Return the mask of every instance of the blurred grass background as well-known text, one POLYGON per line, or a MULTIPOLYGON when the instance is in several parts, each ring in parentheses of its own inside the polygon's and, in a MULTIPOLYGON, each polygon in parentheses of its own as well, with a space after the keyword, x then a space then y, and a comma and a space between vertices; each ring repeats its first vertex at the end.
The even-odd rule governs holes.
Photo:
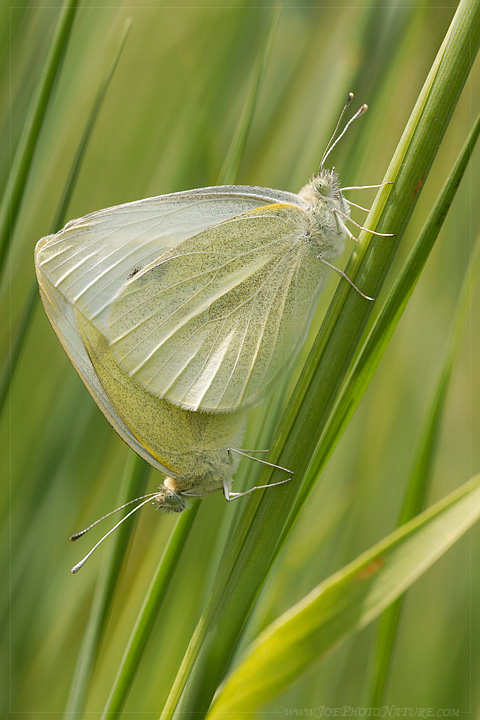
MULTIPOLYGON (((34 276, 33 245, 48 231, 93 102, 127 16, 134 22, 89 146, 67 215, 70 219, 103 207, 163 193, 215 184, 238 123, 270 21, 270 8, 230 2, 208 7, 191 1, 188 8, 119 6, 99 8, 85 1, 78 10, 64 63, 36 150, 0 294, 1 312, 0 339, 5 355, 34 276)), ((2 497, 2 578, 2 627, 11 637, 11 654, 2 642, 2 669, 11 682, 1 684, 3 716, 12 711, 34 717, 63 711, 102 559, 102 549, 75 578, 68 571, 97 537, 69 546, 67 536, 114 507, 128 451, 96 407, 58 343, 39 303, 1 420, 0 474, 12 492, 2 497)), ((455 9, 447 4, 353 3, 347 8, 289 2, 281 9, 248 141, 236 182, 297 191, 315 170, 348 91, 354 90, 358 104, 369 103, 369 113, 353 127, 331 156, 345 186, 380 182, 455 9)), ((249 624, 244 643, 323 579, 391 531, 395 525, 417 433, 436 382, 458 294, 479 222, 479 154, 477 150, 422 277, 372 384, 267 581, 249 624)), ((479 691, 471 682, 480 672, 478 614, 478 528, 448 553, 407 595, 385 703, 402 707, 455 708, 467 713, 480 702, 479 691)), ((124 712, 157 718, 207 595, 216 541, 237 510, 219 495, 204 499, 177 572, 143 658, 124 712)), ((59 14, 59 9, 40 2, 37 7, 1 7, 0 151, 2 188, 59 14)), ((103 706, 138 609, 176 518, 155 513, 148 507, 141 514, 117 588, 88 697, 86 710, 96 716, 103 706)), ((472 300, 471 324, 456 364, 435 465, 429 504, 466 480, 480 466, 479 373, 479 288, 472 300)), ((346 643, 263 710, 259 716, 283 715, 285 709, 365 704, 377 630, 374 624, 346 643)), ((477 60, 397 257, 393 278, 419 232, 480 107, 480 78, 477 60)), ((338 280, 333 274, 318 309, 320 320, 338 280)), ((349 194, 350 199, 368 205, 373 190, 349 194)), ((250 434, 255 435, 256 409, 250 419, 250 434)), ((162 480, 152 472, 149 490, 162 480)))

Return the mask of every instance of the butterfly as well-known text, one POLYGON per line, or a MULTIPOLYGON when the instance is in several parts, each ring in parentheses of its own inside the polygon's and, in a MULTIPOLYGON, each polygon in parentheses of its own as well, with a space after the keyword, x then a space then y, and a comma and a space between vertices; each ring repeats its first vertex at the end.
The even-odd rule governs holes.
POLYGON ((62 231, 39 240, 35 250, 36 274, 45 311, 58 337, 93 398, 115 430, 132 449, 167 477, 154 499, 157 507, 178 512, 185 510, 185 500, 223 489, 227 501, 251 493, 232 493, 232 477, 237 465, 248 409, 269 392, 296 355, 306 335, 321 290, 330 269, 346 276, 331 263, 342 253, 346 239, 353 236, 347 228, 351 206, 342 193, 337 172, 324 168, 324 161, 352 121, 367 109, 363 105, 334 142, 341 118, 353 95, 351 93, 316 174, 297 194, 263 187, 231 185, 190 190, 145 199, 100 210, 68 223, 62 231))

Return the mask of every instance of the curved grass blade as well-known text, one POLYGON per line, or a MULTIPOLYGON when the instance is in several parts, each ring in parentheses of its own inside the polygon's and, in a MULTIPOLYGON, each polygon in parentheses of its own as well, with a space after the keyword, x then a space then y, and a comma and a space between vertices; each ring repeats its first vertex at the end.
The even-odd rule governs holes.
POLYGON ((34 152, 51 97, 55 81, 59 74, 66 51, 78 3, 78 0, 67 0, 58 23, 40 79, 37 93, 32 102, 14 158, 6 191, 2 199, 0 210, 0 277, 3 270, 19 212, 34 152))
POLYGON ((265 38, 263 50, 258 55, 249 93, 234 137, 231 143, 223 165, 219 174, 218 185, 234 183, 244 151, 258 101, 260 89, 265 69, 271 49, 273 39, 280 15, 279 8, 275 7, 272 11, 269 24, 265 38))
MULTIPOLYGON (((110 604, 119 570, 119 566, 132 531, 132 526, 123 526, 116 535, 116 540, 111 549, 109 569, 103 575, 94 600, 90 622, 84 640, 73 682, 66 715, 73 711, 78 711, 83 702, 86 686, 98 645, 101 629, 110 604)), ((93 129, 125 43, 131 22, 126 21, 111 64, 99 89, 66 183, 51 229, 55 231, 63 225, 67 208, 84 158, 93 129)), ((28 330, 38 297, 37 284, 34 282, 26 302, 17 330, 7 366, 4 371, 0 385, 0 411, 3 406, 28 330)), ((133 454, 126 466, 124 484, 126 491, 120 495, 122 500, 142 493, 150 468, 133 454)))
MULTIPOLYGON (((112 62, 100 86, 93 106, 82 136, 51 226, 51 232, 54 233, 61 229, 64 223, 68 206, 74 190, 87 149, 89 141, 99 115, 105 97, 125 44, 131 24, 131 20, 126 20, 112 62)), ((39 297, 37 282, 34 278, 10 345, 10 352, 0 378, 0 413, 1 415, 17 367, 39 297)))
MULTIPOLYGON (((65 720, 72 717, 72 713, 81 713, 83 709, 88 690, 88 686, 100 642, 113 597, 114 592, 131 536, 135 527, 134 523, 123 523, 117 530, 104 560, 97 584, 89 616, 71 685, 70 692, 64 715, 65 720)), ((140 457, 130 452, 127 458, 119 496, 119 504, 144 493, 151 470, 150 466, 140 457)), ((128 509, 122 512, 127 514, 128 509)))
POLYGON ((234 718, 255 710, 282 691, 303 672, 317 662, 348 636, 366 626, 398 597, 460 538, 480 517, 480 474, 420 515, 395 531, 341 570, 326 580, 269 626, 247 650, 243 659, 220 691, 207 717, 211 719, 225 717, 225 713, 234 718))

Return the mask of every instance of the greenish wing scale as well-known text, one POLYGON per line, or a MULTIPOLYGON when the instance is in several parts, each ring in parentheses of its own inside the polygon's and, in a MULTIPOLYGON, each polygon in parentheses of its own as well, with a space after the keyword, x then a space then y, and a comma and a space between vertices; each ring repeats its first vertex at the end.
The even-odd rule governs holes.
POLYGON ((114 300, 110 319, 109 338, 117 363, 148 390, 186 409, 210 411, 230 411, 255 402, 294 355, 305 335, 323 277, 322 269, 306 239, 310 223, 306 212, 294 204, 277 203, 243 213, 211 227, 185 240, 130 280, 114 300))

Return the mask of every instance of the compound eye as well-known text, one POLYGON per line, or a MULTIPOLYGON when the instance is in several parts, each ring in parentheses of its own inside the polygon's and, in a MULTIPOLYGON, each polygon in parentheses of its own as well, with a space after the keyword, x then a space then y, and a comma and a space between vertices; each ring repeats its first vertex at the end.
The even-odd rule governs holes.
POLYGON ((326 179, 322 178, 317 178, 315 181, 315 187, 318 192, 322 195, 324 196, 328 196, 330 191, 330 184, 326 179))
POLYGON ((155 507, 166 511, 181 512, 185 509, 186 506, 180 494, 174 492, 168 489, 163 486, 155 497, 154 502, 155 507))
POLYGON ((179 494, 171 491, 167 490, 164 501, 166 506, 175 512, 179 512, 185 509, 185 504, 179 494))

